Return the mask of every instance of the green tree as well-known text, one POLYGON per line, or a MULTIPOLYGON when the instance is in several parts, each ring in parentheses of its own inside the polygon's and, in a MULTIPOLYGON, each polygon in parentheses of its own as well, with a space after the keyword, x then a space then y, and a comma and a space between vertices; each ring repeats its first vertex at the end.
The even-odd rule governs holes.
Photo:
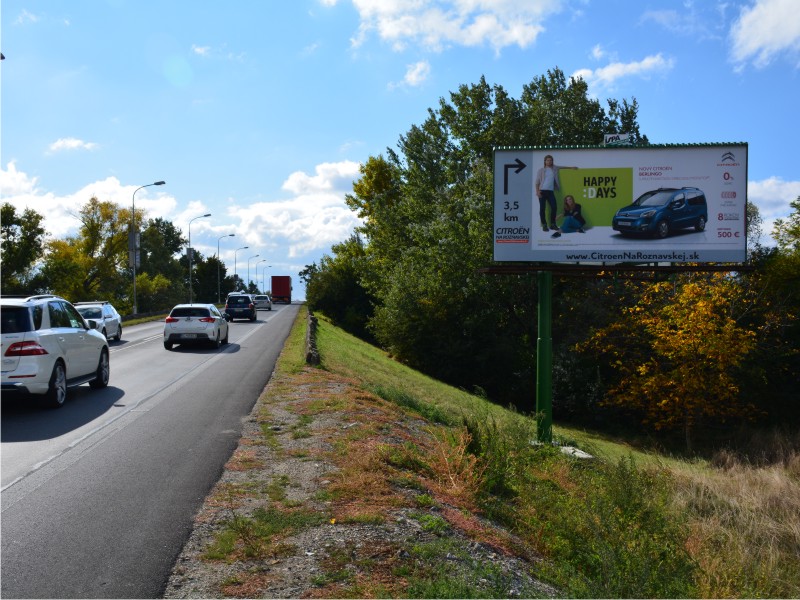
POLYGON ((2 288, 2 294, 20 294, 29 292, 33 276, 33 269, 37 262, 44 254, 46 232, 42 225, 43 215, 29 208, 18 215, 14 206, 9 203, 3 203, 0 214, 0 231, 2 235, 2 268, 0 272, 2 288))
MULTIPOLYGON (((428 113, 426 120, 400 136, 397 151, 388 149, 386 156, 371 157, 362 168, 362 176, 346 200, 364 221, 365 259, 358 264, 358 280, 374 300, 374 316, 365 315, 377 340, 401 360, 456 385, 484 388, 501 403, 529 404, 535 361, 536 287, 532 276, 498 277, 482 275, 477 270, 492 263, 492 153, 494 146, 599 143, 605 131, 626 131, 643 143, 636 120, 637 102, 608 101, 608 112, 589 96, 585 81, 568 79, 558 68, 524 86, 521 100, 515 100, 500 86, 488 84, 483 78, 475 85, 463 85, 428 113)), ((323 263, 315 278, 338 265, 337 259, 323 263)))
POLYGON ((326 255, 321 259, 321 268, 311 271, 308 266, 301 276, 305 273, 307 303, 311 309, 321 311, 336 324, 349 332, 366 339, 372 339, 366 325, 372 311, 372 301, 370 295, 360 282, 360 274, 366 269, 361 263, 367 258, 362 239, 358 234, 354 234, 346 242, 332 246, 333 257, 326 255))
POLYGON ((128 280, 125 276, 125 268, 127 261, 127 214, 112 202, 102 202, 93 196, 88 203, 81 208, 78 217, 81 223, 78 234, 63 240, 53 240, 48 243, 42 274, 52 291, 73 301, 108 299, 117 303, 126 302, 128 297, 128 280))
POLYGON ((756 268, 742 276, 743 283, 748 286, 751 296, 757 299, 752 308, 743 314, 742 322, 756 334, 756 347, 747 363, 748 377, 743 381, 744 393, 758 399, 760 408, 767 413, 771 422, 778 425, 800 424, 800 415, 796 409, 797 383, 800 378, 800 231, 800 198, 790 203, 791 212, 787 217, 777 220, 772 235, 777 243, 775 248, 758 247, 750 253, 750 262, 756 268), (768 388, 768 395, 762 392, 768 388))
POLYGON ((188 299, 188 280, 179 258, 186 243, 180 230, 171 222, 160 218, 150 219, 141 234, 140 266, 137 270, 137 301, 139 311, 144 313, 164 310, 188 299))

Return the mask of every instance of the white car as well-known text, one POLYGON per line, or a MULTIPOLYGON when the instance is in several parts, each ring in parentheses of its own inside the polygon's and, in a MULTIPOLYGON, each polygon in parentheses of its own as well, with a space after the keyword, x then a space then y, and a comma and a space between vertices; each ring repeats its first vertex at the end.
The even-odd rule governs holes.
POLYGON ((115 308, 107 301, 85 301, 73 303, 75 307, 85 320, 96 322, 98 330, 109 339, 120 341, 122 330, 122 318, 115 308))
POLYGON ((263 309, 270 310, 272 309, 272 305, 271 300, 269 295, 254 295, 253 297, 255 306, 257 310, 263 309))
POLYGON ((0 301, 0 313, 2 344, 2 394, 29 394, 41 396, 47 405, 57 409, 65 403, 68 388, 87 383, 94 389, 104 388, 108 385, 110 374, 109 350, 106 338, 96 328, 96 324, 86 322, 71 303, 55 295, 39 295, 22 298, 3 297, 0 301))
POLYGON ((175 344, 210 344, 217 348, 228 343, 229 333, 228 318, 221 313, 214 304, 179 304, 172 309, 164 324, 164 348, 170 351, 175 344))

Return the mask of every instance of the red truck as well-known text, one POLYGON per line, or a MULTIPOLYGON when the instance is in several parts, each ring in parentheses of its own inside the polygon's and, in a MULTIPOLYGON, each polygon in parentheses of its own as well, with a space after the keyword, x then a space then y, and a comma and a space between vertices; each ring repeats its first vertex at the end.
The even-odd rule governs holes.
POLYGON ((292 285, 290 276, 271 276, 271 294, 273 303, 282 303, 291 304, 291 297, 292 285))

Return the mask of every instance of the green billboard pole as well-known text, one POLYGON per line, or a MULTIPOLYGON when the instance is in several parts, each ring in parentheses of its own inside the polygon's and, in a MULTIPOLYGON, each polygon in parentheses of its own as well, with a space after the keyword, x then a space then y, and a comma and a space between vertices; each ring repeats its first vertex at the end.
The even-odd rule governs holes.
POLYGON ((538 276, 538 323, 537 356, 536 416, 537 422, 537 440, 542 443, 550 443, 552 439, 552 314, 552 271, 539 271, 538 276))

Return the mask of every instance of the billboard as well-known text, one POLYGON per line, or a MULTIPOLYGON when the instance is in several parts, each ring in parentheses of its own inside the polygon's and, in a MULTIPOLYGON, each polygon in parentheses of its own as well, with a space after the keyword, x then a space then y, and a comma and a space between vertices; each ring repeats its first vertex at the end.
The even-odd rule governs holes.
POLYGON ((720 144, 643 146, 525 148, 497 148, 494 153, 494 217, 493 244, 495 261, 594 263, 705 262, 745 262, 746 251, 747 145, 743 143, 720 144))

